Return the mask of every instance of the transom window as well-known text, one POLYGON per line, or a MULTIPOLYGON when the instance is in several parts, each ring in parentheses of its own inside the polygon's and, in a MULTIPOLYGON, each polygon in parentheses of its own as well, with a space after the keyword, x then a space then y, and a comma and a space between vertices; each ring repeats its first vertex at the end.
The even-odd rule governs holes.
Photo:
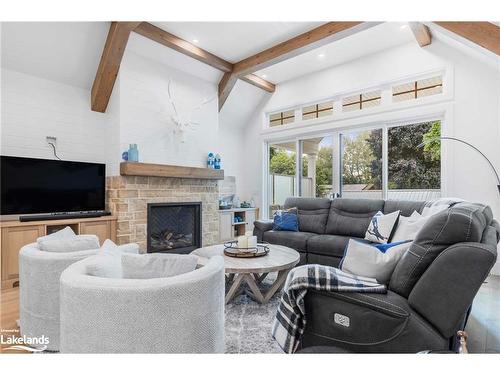
POLYGON ((294 110, 290 110, 288 111, 281 112, 270 114, 269 117, 269 124, 271 127, 281 125, 292 123, 295 121, 295 112, 294 110))
POLYGON ((302 120, 306 120, 324 117, 332 115, 333 111, 333 101, 327 101, 329 102, 320 103, 308 106, 302 108, 302 120))
POLYGON ((442 93, 443 84, 441 76, 438 76, 430 78, 424 79, 395 86, 392 87, 393 102, 399 102, 434 95, 442 93))
POLYGON ((378 91, 373 91, 343 98, 342 103, 343 108, 343 112, 355 111, 380 105, 381 103, 381 90, 376 90, 378 91))

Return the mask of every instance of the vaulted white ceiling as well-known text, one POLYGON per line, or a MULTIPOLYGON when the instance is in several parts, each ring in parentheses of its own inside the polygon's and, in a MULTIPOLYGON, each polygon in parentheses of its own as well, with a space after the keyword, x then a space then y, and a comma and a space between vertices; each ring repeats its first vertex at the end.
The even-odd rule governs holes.
MULTIPOLYGON (((109 27, 109 22, 3 22, 1 36, 1 64, 5 68, 87 89, 91 89, 109 27)), ((154 22, 159 27, 193 43, 231 62, 236 62, 274 45, 318 26, 316 22, 154 22)), ((416 43, 410 30, 405 24, 392 22, 382 24, 296 57, 274 65, 257 73, 273 83, 279 83, 350 61, 361 57, 405 43, 416 43)), ((126 49, 216 84, 222 75, 220 71, 154 42, 133 32, 126 49)), ((262 100, 270 95, 254 87, 239 81, 220 114, 220 121, 235 126, 244 126, 249 117, 262 100)), ((433 28, 433 34, 441 31, 433 28)))
POLYGON ((314 28, 322 24, 321 22, 153 22, 153 24, 164 30, 195 44, 204 49, 230 62, 234 63, 262 51, 279 43, 285 41, 314 28))
POLYGON ((87 89, 91 88, 103 49, 110 23, 104 22, 2 22, 1 42, 1 63, 2 67, 43 78, 87 89))

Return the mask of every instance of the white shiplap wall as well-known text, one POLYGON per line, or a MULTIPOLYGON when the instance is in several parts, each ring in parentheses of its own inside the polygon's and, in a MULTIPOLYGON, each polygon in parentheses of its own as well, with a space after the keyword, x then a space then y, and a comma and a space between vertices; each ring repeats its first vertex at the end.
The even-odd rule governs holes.
POLYGON ((62 159, 69 160, 106 163, 106 127, 112 115, 98 113, 90 111, 90 91, 6 69, 1 69, 1 136, 0 151, 2 155, 42 158, 49 158, 53 157, 52 149, 46 144, 46 136, 53 136, 57 137, 58 154, 62 159))

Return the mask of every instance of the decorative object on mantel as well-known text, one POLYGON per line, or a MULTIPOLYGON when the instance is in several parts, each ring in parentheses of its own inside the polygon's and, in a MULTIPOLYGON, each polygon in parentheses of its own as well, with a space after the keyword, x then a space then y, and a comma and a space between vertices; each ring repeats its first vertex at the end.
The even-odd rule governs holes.
POLYGON ((122 160, 124 161, 128 161, 128 151, 124 151, 122 154, 122 160))
POLYGON ((127 153, 127 160, 130 162, 138 162, 139 160, 139 151, 137 147, 137 144, 130 144, 129 147, 129 149, 127 153))
POLYGON ((120 175, 125 176, 141 176, 164 177, 178 178, 195 179, 222 180, 224 179, 224 170, 218 170, 205 168, 158 164, 135 162, 120 162, 120 175))
POLYGON ((207 157, 207 168, 211 169, 215 169, 215 158, 213 153, 211 152, 210 151, 207 157))
POLYGON ((200 109, 206 104, 214 100, 217 96, 214 96, 208 99, 204 99, 198 106, 194 107, 191 111, 184 113, 179 113, 175 104, 172 92, 171 86, 172 80, 170 79, 168 83, 168 87, 167 89, 168 95, 168 99, 173 109, 174 113, 169 117, 174 125, 174 129, 173 131, 175 136, 178 137, 181 143, 185 143, 185 130, 195 130, 194 125, 199 125, 199 123, 192 121, 192 117, 194 113, 200 109))
POLYGON ((214 165, 214 169, 221 169, 221 158, 219 154, 216 154, 215 156, 214 165))
POLYGON ((458 142, 466 145, 474 150, 482 156, 486 161, 489 165, 495 176, 497 181, 497 189, 500 194, 500 178, 498 173, 490 160, 486 157, 484 153, 480 151, 477 147, 461 139, 453 137, 445 136, 440 136, 438 137, 433 137, 425 140, 417 146, 417 149, 425 146, 426 145, 431 144, 435 142, 440 142, 443 140, 450 140, 458 142))

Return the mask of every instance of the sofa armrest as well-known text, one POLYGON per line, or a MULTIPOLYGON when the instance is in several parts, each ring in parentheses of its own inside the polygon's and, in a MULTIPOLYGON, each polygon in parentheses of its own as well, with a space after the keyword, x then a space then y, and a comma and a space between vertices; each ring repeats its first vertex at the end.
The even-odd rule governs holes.
POLYGON ((415 285, 409 296, 409 303, 411 307, 436 327, 444 337, 452 337, 463 323, 464 317, 477 292, 488 275, 496 260, 496 250, 494 245, 468 242, 453 245, 442 251, 425 272, 415 285))
POLYGON ((272 230, 273 226, 273 221, 271 220, 256 220, 254 223, 254 229, 253 234, 258 237, 257 238, 259 242, 263 242, 263 236, 264 232, 272 230))
POLYGON ((405 298, 389 290, 386 294, 326 292, 310 290, 306 295, 305 303, 307 322, 301 344, 302 349, 312 346, 334 346, 354 352, 378 352, 413 353, 423 350, 443 350, 448 349, 448 341, 442 337, 414 313, 405 298))
POLYGON ((410 310, 407 301, 398 295, 390 291, 386 294, 325 292, 312 290, 307 293, 305 300, 307 322, 306 327, 307 332, 355 344, 365 344, 383 341, 397 334, 405 325, 410 314, 410 310), (373 331, 374 326, 379 328, 373 331))

